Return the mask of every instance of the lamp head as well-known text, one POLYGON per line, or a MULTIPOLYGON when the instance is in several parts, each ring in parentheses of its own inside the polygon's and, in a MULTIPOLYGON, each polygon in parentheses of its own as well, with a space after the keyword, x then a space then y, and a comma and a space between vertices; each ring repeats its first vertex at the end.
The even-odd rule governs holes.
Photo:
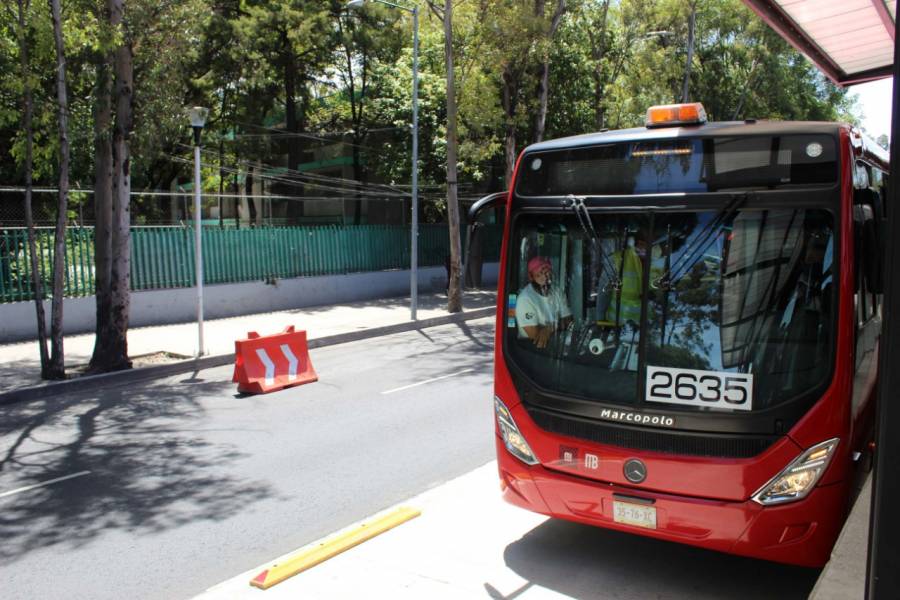
POLYGON ((203 128, 208 117, 209 109, 203 107, 195 106, 187 110, 191 125, 194 128, 203 128))
POLYGON ((345 5, 347 9, 352 10, 357 10, 362 8, 366 2, 366 0, 349 0, 345 5))

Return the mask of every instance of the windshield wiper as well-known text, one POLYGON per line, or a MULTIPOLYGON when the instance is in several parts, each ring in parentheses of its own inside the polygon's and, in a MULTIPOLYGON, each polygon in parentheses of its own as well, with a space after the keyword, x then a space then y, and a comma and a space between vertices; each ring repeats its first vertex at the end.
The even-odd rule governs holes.
POLYGON ((622 283, 619 273, 602 247, 599 236, 594 227, 587 208, 584 202, 586 198, 582 196, 577 196, 570 194, 565 199, 564 204, 572 209, 586 237, 591 240, 592 245, 600 256, 600 262, 601 274, 606 276, 609 280, 611 289, 617 291, 621 289, 622 283))
MULTIPOLYGON (((736 197, 716 213, 712 220, 706 225, 690 244, 683 248, 681 254, 674 264, 668 265, 664 273, 653 281, 653 286, 664 291, 671 291, 678 283, 693 267, 720 235, 719 229, 733 217, 748 198, 748 194, 743 194, 736 197)), ((671 247, 671 238, 666 242, 671 247)))

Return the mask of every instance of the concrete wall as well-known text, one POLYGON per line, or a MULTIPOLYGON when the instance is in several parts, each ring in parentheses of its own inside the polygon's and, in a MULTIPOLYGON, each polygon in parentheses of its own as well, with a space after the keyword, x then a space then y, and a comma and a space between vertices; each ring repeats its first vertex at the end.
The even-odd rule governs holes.
MULTIPOLYGON (((211 285, 204 286, 204 319, 212 319, 298 308, 408 295, 409 291, 410 272, 406 270, 283 279, 273 284, 257 282, 211 285)), ((135 327, 196 321, 196 288, 180 288, 147 291, 136 291, 131 294, 130 326, 135 327)), ((37 338, 34 302, 0 304, 0 343, 37 338)), ((69 335, 94 332, 96 303, 94 296, 66 299, 64 303, 64 334, 69 335)), ((420 293, 443 291, 446 284, 446 271, 442 266, 418 269, 418 288, 420 293)), ((498 263, 489 263, 483 267, 483 285, 490 286, 497 283, 498 263)), ((50 302, 45 301, 48 333, 49 329, 50 302)))

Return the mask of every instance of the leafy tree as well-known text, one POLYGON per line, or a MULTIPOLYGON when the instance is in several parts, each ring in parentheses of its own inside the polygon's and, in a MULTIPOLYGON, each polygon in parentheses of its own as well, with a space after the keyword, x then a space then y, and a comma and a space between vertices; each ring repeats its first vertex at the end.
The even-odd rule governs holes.
POLYGON ((51 351, 46 376, 51 379, 63 379, 65 375, 63 333, 63 289, 65 273, 65 244, 67 221, 67 207, 69 184, 68 96, 66 73, 66 58, 63 38, 60 0, 51 0, 50 4, 56 54, 56 78, 58 113, 59 161, 57 219, 55 228, 53 262, 53 278, 51 312, 51 351))
POLYGON ((498 67, 496 73, 501 93, 501 104, 504 115, 504 135, 505 181, 509 183, 515 163, 521 130, 531 130, 530 139, 537 141, 543 138, 549 90, 549 50, 567 7, 565 0, 556 0, 553 12, 548 12, 546 0, 523 2, 509 0, 485 0, 481 5, 481 18, 486 36, 492 42, 490 48, 484 55, 484 60, 493 61, 498 67))
POLYGON ((134 119, 134 64, 132 24, 125 18, 125 0, 108 0, 108 22, 117 39, 111 53, 101 66, 101 76, 97 92, 97 178, 94 184, 105 194, 109 193, 110 202, 97 203, 97 220, 104 225, 94 233, 98 238, 97 247, 104 247, 102 263, 98 260, 98 270, 104 270, 97 288, 97 304, 98 314, 97 333, 91 367, 94 371, 107 371, 131 368, 127 350, 127 332, 130 309, 130 253, 131 151, 130 142, 134 119), (107 62, 111 57, 114 80, 110 89, 107 62), (112 131, 111 140, 107 133, 111 125, 112 131))
MULTIPOLYGON (((370 109, 373 92, 378 93, 377 84, 373 91, 372 66, 382 61, 389 61, 396 56, 402 46, 403 36, 397 26, 400 12, 373 6, 357 11, 345 18, 337 18, 340 43, 336 50, 333 71, 342 85, 335 102, 322 105, 327 114, 319 114, 322 123, 327 122, 333 128, 346 128, 349 132, 353 164, 354 179, 364 184, 369 180, 369 157, 364 156, 370 128, 377 127, 378 121, 373 119, 370 109)), ((354 204, 353 223, 360 224, 363 195, 358 193, 354 204)))
POLYGON ((457 130, 457 119, 458 115, 456 95, 453 34, 453 9, 452 0, 445 0, 444 7, 439 7, 436 2, 428 2, 429 7, 440 19, 443 25, 446 87, 446 99, 447 121, 446 133, 447 173, 447 211, 450 246, 448 292, 448 312, 453 313, 462 311, 461 251, 459 211, 458 199, 457 130))
MULTIPOLYGON (((126 365, 127 267, 118 264, 120 317, 116 328, 107 325, 113 262, 126 255, 129 214, 148 219, 161 210, 153 200, 125 200, 124 189, 168 189, 172 181, 189 173, 184 107, 197 103, 212 108, 205 136, 218 150, 218 167, 205 167, 205 187, 237 191, 248 164, 287 162, 286 186, 299 185, 298 162, 307 136, 342 138, 352 150, 356 190, 380 180, 405 189, 410 178, 410 134, 411 42, 408 14, 374 5, 349 17, 341 0, 184 0, 177 2, 127 0, 127 17, 114 24, 110 8, 125 7, 124 0, 69 0, 61 6, 60 24, 67 78, 66 141, 70 142, 69 182, 81 188, 93 181, 97 228, 98 342, 97 369, 126 365), (103 344, 114 338, 121 342, 112 355, 103 344), (119 357, 103 367, 99 355, 119 357), (132 76, 126 76, 126 53, 130 53, 132 76)), ((420 172, 423 221, 453 220, 456 198, 502 188, 523 145, 539 139, 642 124, 647 105, 691 99, 703 102, 713 121, 748 118, 855 120, 852 101, 737 0, 464 0, 453 3, 428 0, 436 10, 423 12, 420 35, 420 172)), ((0 33, 0 179, 21 180, 52 184, 61 174, 56 47, 48 12, 21 0, 27 27, 19 27, 15 18, 0 33), (31 134, 26 126, 25 86, 32 95, 31 134), (31 77, 21 77, 24 47, 31 77)), ((34 221, 66 216, 34 196, 34 221)), ((62 213, 72 213, 77 197, 71 197, 62 213)), ((353 220, 359 223, 361 202, 355 202, 353 220)))
MULTIPOLYGON (((285 129, 288 134, 295 134, 305 130, 310 102, 310 85, 323 72, 337 42, 334 18, 341 8, 338 2, 311 2, 299 0, 244 0, 235 24, 235 32, 245 46, 266 65, 268 75, 280 83, 285 119, 285 129)), ((288 167, 294 169, 299 162, 299 146, 295 137, 288 137, 288 167)))
POLYGON ((27 232, 30 261, 32 291, 35 304, 41 372, 41 378, 48 378, 50 374, 50 359, 48 354, 42 283, 39 269, 32 207, 33 173, 33 110, 32 79, 28 40, 29 32, 28 14, 30 10, 30 0, 17 0, 17 9, 14 14, 11 5, 6 5, 7 13, 13 26, 18 45, 22 91, 22 129, 25 134, 24 167, 25 190, 24 195, 24 215, 27 232))

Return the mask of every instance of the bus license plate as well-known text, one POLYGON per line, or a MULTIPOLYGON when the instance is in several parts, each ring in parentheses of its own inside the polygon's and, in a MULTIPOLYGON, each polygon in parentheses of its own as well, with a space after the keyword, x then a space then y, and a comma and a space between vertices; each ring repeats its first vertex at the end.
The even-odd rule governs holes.
POLYGON ((617 501, 613 501, 614 517, 615 522, 653 529, 657 529, 656 512, 656 508, 651 506, 646 506, 617 501))

